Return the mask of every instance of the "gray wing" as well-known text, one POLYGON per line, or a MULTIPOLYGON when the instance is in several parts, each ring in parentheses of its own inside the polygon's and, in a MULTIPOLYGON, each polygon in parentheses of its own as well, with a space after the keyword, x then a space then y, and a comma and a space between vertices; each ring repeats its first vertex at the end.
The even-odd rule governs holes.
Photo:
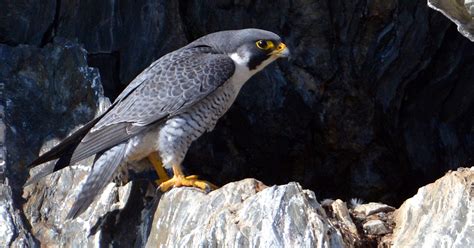
POLYGON ((152 124, 179 113, 193 105, 201 100, 227 81, 233 75, 235 67, 234 63, 228 55, 214 53, 210 47, 202 46, 198 47, 187 47, 168 54, 155 62, 135 79, 131 83, 117 99, 114 103, 113 107, 91 130, 82 140, 75 150, 70 163, 79 161, 105 149, 112 147, 145 130, 152 124))

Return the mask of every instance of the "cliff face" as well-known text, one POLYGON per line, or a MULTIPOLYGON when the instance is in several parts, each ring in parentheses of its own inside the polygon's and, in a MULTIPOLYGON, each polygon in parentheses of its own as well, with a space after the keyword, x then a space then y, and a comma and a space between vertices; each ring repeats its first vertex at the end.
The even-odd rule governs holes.
MULTIPOLYGON (((472 163, 474 144, 473 126, 474 92, 473 44, 459 34, 453 24, 441 14, 428 8, 425 1, 276 1, 156 1, 152 0, 128 1, 0 1, 0 85, 2 100, 2 119, 6 133, 0 142, 7 150, 6 165, 0 163, 0 182, 8 181, 9 219, 21 226, 13 231, 11 237, 33 242, 28 230, 42 227, 26 223, 50 223, 52 213, 60 215, 53 202, 42 201, 57 191, 55 178, 28 189, 22 197, 22 186, 28 175, 25 165, 34 159, 42 147, 46 150, 72 130, 93 117, 103 100, 101 81, 106 95, 113 99, 130 80, 157 58, 205 34, 219 30, 258 27, 281 34, 292 51, 293 58, 271 66, 250 80, 229 112, 221 119, 213 132, 205 135, 193 144, 184 164, 188 172, 200 175, 220 185, 248 177, 256 178, 269 185, 298 181, 304 188, 313 190, 318 198, 326 197, 347 199, 353 197, 399 204, 423 185, 436 179, 449 170, 472 163), (22 206, 29 211, 26 215, 20 210, 22 206)), ((136 205, 124 207, 140 228, 147 219, 141 211, 151 204, 146 182, 139 182, 129 189, 136 205)), ((107 236, 105 243, 120 237, 128 237, 126 228, 115 230, 107 229, 108 218, 97 217, 103 224, 93 230, 107 236)), ((63 191, 56 196, 67 202, 66 192, 80 181, 72 181, 74 173, 84 173, 88 166, 66 172, 63 191)), ((151 231, 144 227, 143 232, 134 236, 142 245, 147 242, 141 237, 151 231)), ((453 3, 457 1, 431 1, 433 6, 439 3, 453 3)))
MULTIPOLYGON (((87 53, 87 65, 99 68, 107 97, 113 97, 138 73, 160 56, 202 35, 218 30, 257 27, 271 30, 283 35, 294 55, 291 61, 282 61, 254 77, 244 88, 235 105, 218 124, 215 130, 195 143, 185 163, 189 171, 211 178, 220 175, 216 183, 221 184, 247 177, 256 177, 269 184, 284 183, 295 180, 325 196, 354 197, 398 203, 418 187, 438 177, 447 170, 469 162, 474 146, 472 132, 474 87, 470 84, 473 76, 470 60, 473 54, 473 45, 459 34, 445 17, 429 9, 424 1, 399 2, 395 1, 360 3, 341 1, 280 1, 273 3, 262 1, 136 1, 81 2, 59 1, 24 3, 6 1, 0 21, 0 40, 14 50, 18 44, 29 44, 31 48, 48 46, 58 36, 83 44, 87 53)), ((40 144, 31 144, 28 149, 36 152, 40 144)), ((31 153, 24 161, 33 159, 31 153)))
MULTIPOLYGON (((42 245, 49 247, 101 247, 106 246, 129 247, 461 247, 469 247, 474 238, 472 223, 474 216, 474 167, 459 169, 420 189, 416 195, 409 199, 398 209, 379 203, 346 203, 340 200, 318 201, 313 191, 303 189, 296 183, 269 187, 254 179, 248 179, 231 183, 207 194, 191 187, 174 189, 164 194, 156 193, 142 182, 135 181, 122 186, 110 183, 85 213, 70 221, 64 218, 88 171, 88 167, 80 165, 60 171, 45 182, 27 187, 23 196, 28 200, 22 211, 32 230, 27 229, 18 212, 6 201, 0 201, 0 218, 1 224, 0 245, 18 247, 42 245)), ((5 191, 3 185, 0 189, 1 197, 5 191)))

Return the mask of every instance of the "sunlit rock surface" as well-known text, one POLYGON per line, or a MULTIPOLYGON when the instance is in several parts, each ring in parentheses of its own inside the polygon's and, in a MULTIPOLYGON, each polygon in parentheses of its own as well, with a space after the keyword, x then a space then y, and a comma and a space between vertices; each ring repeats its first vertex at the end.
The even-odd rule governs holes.
POLYGON ((441 12, 458 26, 458 31, 466 37, 473 41, 474 41, 474 1, 472 0, 428 0, 428 6, 441 12))
POLYGON ((24 222, 22 218, 22 214, 13 204, 12 193, 11 188, 6 184, 2 184, 4 185, 0 185, 0 247, 32 247, 38 244, 33 237, 33 235, 29 232, 27 223, 24 222))
POLYGON ((393 247, 457 247, 461 248, 474 246, 474 167, 469 168, 463 168, 448 173, 443 177, 435 182, 419 189, 417 194, 413 197, 407 200, 395 213, 395 217, 396 227, 394 232, 392 241, 393 247))
POLYGON ((313 192, 303 189, 296 183, 269 187, 254 179, 247 179, 228 184, 207 194, 200 190, 192 188, 178 188, 162 194, 137 181, 121 186, 111 182, 86 211, 74 220, 64 220, 65 216, 87 173, 89 167, 81 165, 66 169, 54 174, 45 181, 26 187, 24 197, 28 200, 23 209, 27 220, 32 227, 31 234, 7 201, 0 201, 0 218, 4 224, 0 238, 2 244, 26 243, 35 245, 67 247, 96 247, 108 245, 143 247, 288 247, 369 247, 377 246, 410 247, 432 247, 439 244, 443 247, 471 247, 473 240, 473 208, 474 168, 451 172, 434 183, 421 188, 417 195, 409 199, 395 212, 393 207, 378 203, 359 204, 349 207, 341 200, 325 200, 321 206, 313 192))
POLYGON ((129 184, 125 187, 116 187, 114 183, 110 183, 85 212, 73 220, 67 220, 66 216, 73 203, 74 199, 80 191, 81 184, 85 182, 90 166, 79 165, 72 168, 67 168, 46 178, 37 184, 31 185, 25 188, 24 197, 29 200, 24 206, 25 214, 32 227, 31 231, 42 246, 53 247, 97 247, 104 242, 104 233, 102 224, 104 216, 108 213, 114 210, 123 208, 130 192, 131 184, 129 184))
POLYGON ((165 194, 161 199, 155 214, 151 233, 146 247, 343 247, 343 241, 340 232, 328 221, 324 210, 317 201, 313 192, 304 190, 296 183, 278 186, 267 187, 252 178, 242 181, 228 184, 221 188, 208 194, 194 189, 175 189, 165 194))
MULTIPOLYGON (((3 111, 0 141, 8 150, 8 155, 0 154, 7 163, 0 167, 0 182, 8 196, 0 201, 0 246, 75 246, 85 245, 98 246, 143 247, 151 237, 152 223, 160 197, 145 179, 122 187, 111 183, 86 213, 73 221, 62 220, 90 167, 90 161, 65 170, 23 190, 22 186, 29 174, 26 165, 73 130, 93 117, 97 112, 102 92, 101 81, 112 98, 141 71, 160 56, 210 32, 248 27, 260 27, 281 34, 292 51, 292 59, 278 61, 250 80, 229 112, 219 121, 214 132, 205 135, 192 145, 184 164, 187 170, 221 185, 248 177, 256 178, 275 189, 291 189, 294 181, 313 191, 318 198, 349 199, 354 197, 396 205, 413 195, 418 188, 443 176, 446 171, 472 163, 474 148, 472 130, 474 102, 474 45, 457 31, 455 25, 440 13, 429 8, 426 0, 408 1, 387 0, 383 1, 286 1, 171 1, 165 0, 101 1, 0 0, 0 80, 3 111)), ((334 200, 330 205, 322 204, 329 222, 341 235, 345 246, 376 246, 382 239, 390 240, 391 234, 377 235, 393 229, 392 209, 386 207, 357 211, 343 201, 334 200)), ((472 1, 437 1, 458 4, 456 11, 472 13, 472 1)), ((174 190, 186 194, 193 189, 174 190)), ((451 188, 439 189, 448 192, 451 188)))
MULTIPOLYGON (((174 1, 162 0, 116 1, 54 1, 46 0, 0 1, 0 42, 4 48, 0 54, 1 70, 9 67, 12 56, 7 50, 26 51, 47 50, 59 39, 68 39, 72 47, 81 45, 87 52, 84 64, 98 69, 107 95, 113 97, 139 73, 157 58, 203 35, 220 30, 258 27, 280 33, 292 52, 291 60, 280 60, 252 78, 243 88, 236 102, 211 133, 205 134, 188 152, 185 164, 191 173, 214 179, 219 186, 240 179, 252 177, 271 185, 297 181, 305 188, 313 190, 319 197, 348 199, 354 197, 397 205, 410 196, 420 187, 440 177, 447 171, 461 166, 473 157, 474 145, 471 127, 473 122, 474 66, 470 62, 474 52, 471 42, 458 33, 454 24, 440 13, 428 7, 426 0, 402 1, 393 0, 377 1, 295 1, 281 0, 276 4, 271 1, 174 1)), ((67 94, 60 88, 77 84, 78 77, 68 78, 72 71, 63 72, 75 64, 49 56, 42 64, 33 56, 23 64, 37 68, 53 68, 43 64, 47 62, 56 65, 57 71, 46 70, 55 80, 45 74, 20 69, 18 75, 1 73, 1 80, 9 81, 19 77, 26 82, 50 82, 51 87, 30 92, 30 102, 15 101, 17 114, 25 113, 36 118, 8 121, 20 130, 23 124, 32 132, 15 140, 25 148, 23 164, 13 163, 11 176, 25 177, 27 173, 22 165, 32 160, 46 138, 36 130, 41 128, 54 132, 60 127, 50 124, 60 119, 65 123, 61 135, 50 135, 61 138, 78 124, 90 120, 91 114, 72 115, 83 120, 75 122, 68 121, 78 101, 94 99, 74 92, 71 104, 63 101, 67 94), (48 102, 65 107, 61 115, 42 107, 48 102), (40 92, 56 97, 56 103, 43 97, 40 92)), ((57 109, 57 105, 51 103, 51 109, 57 109)))

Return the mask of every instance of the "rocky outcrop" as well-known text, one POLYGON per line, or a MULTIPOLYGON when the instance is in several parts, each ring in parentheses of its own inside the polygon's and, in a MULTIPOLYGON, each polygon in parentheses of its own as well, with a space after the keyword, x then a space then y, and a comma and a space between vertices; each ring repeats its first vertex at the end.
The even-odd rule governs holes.
POLYGON ((474 243, 474 167, 469 168, 463 168, 448 173, 443 177, 435 182, 419 189, 417 194, 413 197, 404 202, 402 206, 394 212, 396 226, 391 243, 393 248, 400 247, 472 247, 474 243))
POLYGON ((24 167, 39 155, 39 151, 43 144, 54 139, 63 139, 71 130, 93 118, 96 112, 100 107, 100 102, 105 102, 99 74, 97 70, 87 65, 86 51, 79 44, 63 39, 58 39, 53 43, 41 48, 25 45, 14 47, 0 45, 0 82, 3 86, 3 106, 6 136, 4 145, 8 155, 6 163, 7 171, 7 176, 16 193, 21 192, 23 184, 28 174, 28 170, 24 167))
MULTIPOLYGON (((110 183, 87 211, 74 220, 66 220, 65 217, 75 195, 79 187, 88 171, 87 167, 77 166, 57 173, 46 181, 26 188, 24 197, 28 200, 23 210, 32 227, 31 231, 39 245, 51 247, 93 247, 113 245, 124 247, 244 247, 365 247, 376 242, 383 235, 373 234, 365 235, 353 221, 353 209, 349 210, 342 200, 325 201, 324 206, 320 205, 312 191, 304 190, 296 183, 269 187, 254 179, 248 179, 229 184, 208 194, 194 188, 178 188, 164 194, 143 193, 155 198, 141 205, 136 203, 147 197, 137 197, 136 183, 129 183, 123 187, 110 183)), ((394 209, 380 208, 377 213, 390 214, 394 209)), ((355 223, 361 223, 370 215, 358 216, 355 223)))
MULTIPOLYGON (((26 201, 22 197, 23 185, 28 175, 26 165, 36 157, 44 143, 44 149, 49 149, 55 140, 62 139, 74 128, 92 118, 101 105, 106 104, 107 100, 103 97, 103 93, 99 75, 97 70, 87 66, 86 51, 76 43, 61 39, 58 39, 42 48, 26 45, 21 45, 14 47, 0 44, 0 87, 1 99, 0 108, 1 116, 0 127, 0 221, 1 231, 0 246, 27 247, 35 246, 37 237, 31 234, 32 214, 26 215, 20 206, 26 201)), ((56 189, 56 185, 46 180, 42 195, 50 188, 56 189)), ((49 210, 54 209, 61 197, 53 197, 49 210)), ((67 193, 69 189, 69 185, 63 189, 67 193)), ((54 217, 43 215, 50 220, 54 217)))
MULTIPOLYGON (((0 41, 15 49, 27 44, 32 48, 47 47, 58 36, 82 44, 87 51, 87 65, 98 67, 108 96, 113 97, 138 73, 160 56, 200 36, 217 30, 256 27, 272 30, 282 35, 292 50, 293 60, 279 62, 253 78, 243 89, 236 103, 212 133, 207 134, 194 144, 185 162, 189 172, 216 179, 220 185, 247 177, 255 177, 268 184, 284 184, 295 180, 323 197, 343 198, 358 197, 365 200, 399 204, 421 186, 440 177, 448 170, 470 162, 474 150, 471 132, 473 103, 472 69, 470 59, 474 54, 474 49, 469 41, 457 33, 454 25, 441 14, 427 7, 425 0, 409 1, 293 1, 279 1, 277 5, 267 1, 169 1, 162 0, 118 1, 27 1, 0 1, 1 9, 9 14, 0 14, 0 41)), ((33 143, 35 147, 28 152, 35 155, 40 144, 33 143)), ((37 119, 38 126, 55 129, 37 119)), ((26 170, 16 172, 18 177, 26 177, 26 170)), ((70 117, 47 115, 50 120, 70 117)), ((39 114, 49 112, 35 109, 39 114)), ((30 161, 31 156, 24 157, 26 162, 30 161)))
MULTIPOLYGON (((354 197, 397 205, 413 194, 419 187, 440 177, 447 171, 472 162, 474 147, 472 131, 474 102, 473 65, 474 48, 469 40, 459 35, 454 25, 439 13, 428 8, 425 0, 409 1, 277 1, 169 1, 165 0, 113 1, 0 1, 0 88, 3 124, 0 128, 0 178, 1 187, 0 212, 0 245, 24 246, 80 244, 89 245, 143 246, 167 241, 163 238, 152 240, 155 236, 152 221, 163 224, 161 217, 172 216, 171 212, 155 212, 155 208, 164 209, 147 180, 137 180, 125 186, 110 184, 85 215, 72 222, 64 222, 64 213, 89 169, 87 161, 65 170, 23 190, 22 186, 28 176, 27 164, 73 130, 93 117, 103 100, 101 80, 108 96, 113 97, 137 74, 156 58, 200 36, 217 30, 256 27, 272 30, 282 35, 292 51, 293 58, 271 66, 251 80, 243 89, 236 103, 214 130, 194 143, 184 164, 188 172, 200 175, 220 185, 253 176, 268 185, 280 185, 257 191, 237 183, 231 187, 250 190, 249 197, 236 207, 253 206, 263 211, 272 210, 270 203, 257 201, 270 192, 277 192, 275 200, 288 207, 286 199, 300 199, 304 214, 314 216, 307 224, 332 232, 310 241, 351 246, 370 246, 390 238, 394 222, 390 207, 371 204, 359 208, 340 200, 322 202, 325 215, 318 203, 303 188, 313 191, 318 200, 325 197, 347 199, 354 197)), ((164 195, 162 200, 175 203, 180 196, 193 196, 196 192, 191 189, 178 189, 164 195)), ((235 224, 216 221, 224 229, 199 230, 202 234, 220 236, 220 230, 228 231, 235 224)), ((407 244, 401 239, 403 231, 396 231, 394 244, 407 244)), ((235 233, 259 233, 259 229, 235 229, 235 233)), ((240 238, 244 242, 254 242, 258 237, 240 238)), ((285 235, 285 230, 277 229, 277 233, 285 235)), ((424 225, 422 231, 433 230, 424 225)), ((297 242, 298 236, 287 242, 297 242)), ((319 234, 314 230, 308 237, 319 234)), ((462 226, 452 229, 463 231, 462 226)), ((181 209, 187 206, 176 203, 181 209)))
POLYGON ((2 183, 0 186, 0 247, 33 247, 38 244, 29 231, 28 224, 24 222, 23 216, 19 209, 14 206, 11 188, 9 187, 7 183, 2 183))
POLYGON ((459 32, 463 35, 468 38, 472 41, 474 41, 474 19, 473 21, 474 13, 474 0, 465 0, 461 1, 457 0, 428 0, 428 6, 442 13, 457 25, 459 32))
POLYGON ((340 200, 325 200, 319 203, 312 191, 302 189, 297 183, 269 187, 254 179, 248 179, 228 184, 208 194, 194 188, 178 188, 164 194, 143 189, 142 194, 138 193, 136 183, 119 186, 111 183, 86 212, 73 221, 64 219, 76 190, 70 192, 69 188, 77 189, 87 171, 87 167, 78 166, 59 172, 48 181, 53 187, 41 184, 27 188, 25 196, 28 200, 24 210, 35 237, 41 245, 65 247, 111 245, 145 247, 325 247, 469 247, 474 237, 473 221, 474 207, 473 202, 474 168, 464 168, 447 174, 436 182, 421 188, 415 196, 409 199, 398 209, 379 203, 360 204, 356 201, 348 204, 340 200), (147 202, 137 204, 146 194, 150 197, 147 202))
POLYGON ((342 234, 329 222, 324 210, 317 201, 313 192, 305 190, 295 183, 279 186, 268 187, 259 182, 252 179, 228 184, 219 189, 208 194, 194 189, 175 189, 165 194, 161 199, 155 214, 150 235, 146 247, 343 247, 342 234))
MULTIPOLYGON (((51 176, 37 184, 26 187, 23 197, 28 201, 23 205, 23 210, 31 226, 31 232, 42 246, 51 247, 97 247, 106 243, 113 244, 123 244, 119 243, 119 239, 115 240, 109 240, 110 231, 108 231, 107 223, 108 217, 112 211, 123 209, 132 191, 132 183, 122 187, 110 183, 87 210, 85 213, 74 220, 67 220, 66 216, 73 203, 75 198, 79 192, 81 184, 85 182, 90 166, 79 165, 72 168, 67 168, 51 176)), ((131 204, 136 204, 137 199, 132 197, 131 204)), ((133 236, 138 236, 135 232, 133 236)), ((133 242, 134 238, 129 241, 133 242)), ((126 223, 130 225, 133 223, 126 223)))

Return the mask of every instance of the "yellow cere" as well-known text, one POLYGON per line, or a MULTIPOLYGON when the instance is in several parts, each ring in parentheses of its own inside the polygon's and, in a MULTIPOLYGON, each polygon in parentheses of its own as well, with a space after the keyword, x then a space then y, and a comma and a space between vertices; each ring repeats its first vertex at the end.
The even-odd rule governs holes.
POLYGON ((286 47, 286 45, 282 42, 280 43, 279 44, 276 50, 279 51, 281 51, 285 49, 286 47))

